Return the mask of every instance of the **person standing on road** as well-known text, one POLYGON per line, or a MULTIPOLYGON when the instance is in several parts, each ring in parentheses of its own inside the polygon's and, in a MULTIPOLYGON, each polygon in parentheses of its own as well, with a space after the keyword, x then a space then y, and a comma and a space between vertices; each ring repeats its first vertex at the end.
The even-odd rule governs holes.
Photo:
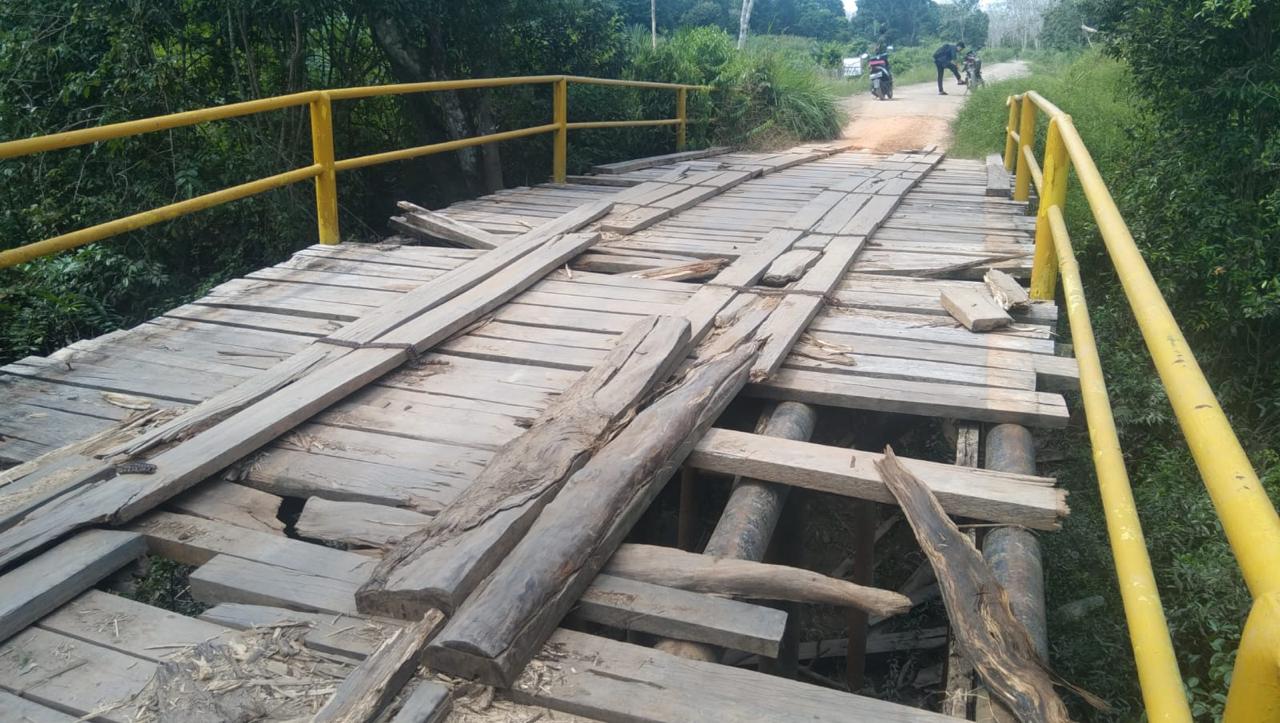
POLYGON ((945 70, 950 69, 959 84, 964 86, 965 82, 961 77, 956 63, 957 59, 966 46, 964 42, 959 42, 955 44, 944 44, 936 51, 933 57, 937 71, 937 83, 939 95, 947 95, 943 88, 943 78, 945 70))

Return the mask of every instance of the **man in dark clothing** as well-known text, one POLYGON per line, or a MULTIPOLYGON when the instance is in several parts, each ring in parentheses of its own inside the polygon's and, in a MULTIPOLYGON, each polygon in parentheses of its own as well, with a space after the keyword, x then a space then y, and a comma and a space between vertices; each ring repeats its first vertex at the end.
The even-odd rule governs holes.
POLYGON ((943 89, 944 70, 950 69, 959 84, 963 85, 965 82, 960 76, 956 61, 960 54, 966 47, 962 41, 956 44, 945 44, 938 49, 933 56, 937 72, 937 83, 939 95, 948 95, 943 89))

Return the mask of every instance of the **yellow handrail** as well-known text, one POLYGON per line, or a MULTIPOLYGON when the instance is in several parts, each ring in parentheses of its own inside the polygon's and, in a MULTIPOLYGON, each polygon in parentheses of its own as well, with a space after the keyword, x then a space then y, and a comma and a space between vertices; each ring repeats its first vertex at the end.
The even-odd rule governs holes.
POLYGON ((1168 307, 1093 160, 1069 116, 1034 91, 1009 98, 1010 113, 1006 130, 1006 169, 1016 164, 1015 197, 1020 189, 1027 195, 1034 152, 1025 151, 1033 139, 1037 109, 1050 116, 1031 287, 1035 298, 1053 298, 1057 273, 1062 275, 1097 472, 1145 704, 1151 720, 1187 721, 1191 719, 1132 500, 1128 477, 1124 469, 1079 278, 1063 215, 1068 168, 1073 168, 1184 435, 1255 602, 1238 654, 1226 711, 1227 722, 1275 720, 1280 713, 1280 649, 1280 520, 1168 307))
POLYGON ((554 134, 552 176, 556 182, 564 182, 567 170, 567 130, 659 126, 676 126, 676 150, 684 150, 688 90, 707 90, 708 86, 559 75, 543 75, 439 81, 315 90, 5 142, 0 142, 0 160, 293 107, 308 106, 311 124, 313 164, 15 248, 0 251, 0 268, 16 265, 38 257, 71 249, 116 235, 308 179, 315 179, 318 230, 320 243, 337 244, 339 239, 336 173, 484 144, 549 133, 554 134), (552 123, 345 159, 334 158, 332 101, 411 93, 546 84, 553 85, 552 123), (676 117, 669 119, 622 121, 569 122, 567 109, 568 83, 670 90, 676 93, 676 117))

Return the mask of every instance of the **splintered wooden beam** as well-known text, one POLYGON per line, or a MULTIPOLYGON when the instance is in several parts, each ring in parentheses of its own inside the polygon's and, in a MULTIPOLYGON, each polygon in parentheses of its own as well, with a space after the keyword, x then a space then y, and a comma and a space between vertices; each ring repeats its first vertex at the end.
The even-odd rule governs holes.
POLYGON ((910 598, 895 592, 863 586, 799 568, 692 553, 666 547, 632 544, 620 546, 603 570, 607 574, 685 590, 753 599, 790 601, 855 607, 881 616, 891 616, 912 609, 910 598))
POLYGON ((672 370, 689 352, 689 324, 683 319, 671 317, 645 317, 620 337, 607 358, 569 388, 526 432, 504 445, 470 486, 420 530, 414 532, 387 553, 357 597, 362 612, 408 619, 419 617, 432 607, 452 612, 513 547, 565 481, 584 461, 628 419, 642 398, 672 370))
POLYGON ((438 628, 444 617, 439 611, 431 611, 421 620, 396 631, 346 676, 322 709, 311 719, 313 723, 365 723, 374 719, 416 672, 420 663, 420 651, 438 628))
POLYGON ((1007 593, 996 579, 971 540, 956 527, 928 488, 899 462, 891 448, 886 447, 884 456, 876 465, 904 513, 921 547, 935 572, 958 645, 992 693, 1023 721, 1065 722, 1071 720, 1066 707, 1055 691, 1053 677, 1036 651, 1026 627, 1012 614, 1007 593))
POLYGON ((441 239, 454 242, 471 248, 484 249, 493 249, 503 244, 503 240, 499 237, 475 226, 418 206, 406 201, 401 201, 396 205, 401 209, 408 212, 408 216, 392 218, 401 222, 397 225, 403 230, 430 239, 441 239))
POLYGON ((744 386, 758 347, 749 339, 728 352, 691 369, 682 380, 642 411, 566 483, 560 494, 545 507, 527 533, 485 582, 470 596, 427 649, 427 662, 438 670, 508 688, 600 570, 703 433, 744 386))
POLYGON ((993 299, 1005 310, 1021 310, 1030 307, 1031 301, 1028 293, 1017 280, 1008 274, 993 267, 984 274, 984 281, 993 299))

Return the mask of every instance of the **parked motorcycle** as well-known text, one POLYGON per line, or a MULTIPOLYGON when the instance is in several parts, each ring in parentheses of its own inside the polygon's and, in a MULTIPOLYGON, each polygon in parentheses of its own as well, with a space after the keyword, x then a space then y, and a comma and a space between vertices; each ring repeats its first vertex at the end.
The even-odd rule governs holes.
MULTIPOLYGON (((892 99, 893 89, 893 78, 888 59, 888 51, 870 56, 867 63, 872 93, 874 97, 880 100, 887 100, 892 99)), ((893 50, 891 46, 888 50, 893 50)))
POLYGON ((982 62, 980 58, 972 51, 966 54, 963 63, 963 69, 966 88, 966 93, 970 92, 975 88, 985 85, 981 72, 982 62))

